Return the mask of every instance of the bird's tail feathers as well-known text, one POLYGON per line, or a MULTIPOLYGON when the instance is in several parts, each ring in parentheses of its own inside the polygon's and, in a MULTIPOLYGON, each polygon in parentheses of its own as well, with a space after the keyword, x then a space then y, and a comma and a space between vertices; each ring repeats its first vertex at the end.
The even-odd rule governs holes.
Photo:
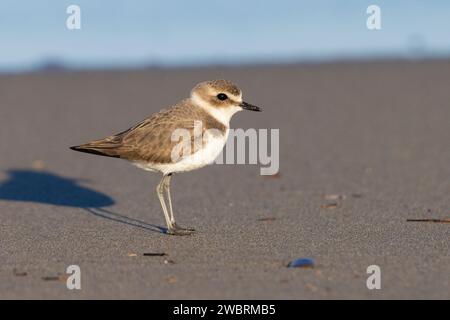
POLYGON ((81 145, 70 147, 70 149, 81 152, 89 153, 103 156, 114 157, 119 158, 120 156, 118 150, 121 145, 120 141, 114 137, 109 137, 104 139, 92 141, 81 145))

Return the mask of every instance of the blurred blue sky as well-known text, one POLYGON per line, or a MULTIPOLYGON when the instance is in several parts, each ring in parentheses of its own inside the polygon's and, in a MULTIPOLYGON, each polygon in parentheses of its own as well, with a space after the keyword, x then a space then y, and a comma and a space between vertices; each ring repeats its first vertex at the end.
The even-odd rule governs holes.
POLYGON ((6 71, 25 70, 54 61, 73 67, 137 67, 141 65, 182 65, 220 63, 276 62, 315 60, 329 60, 347 58, 434 56, 450 56, 450 0, 328 0, 287 0, 283 1, 231 0, 188 1, 136 0, 71 0, 0 0, 0 70, 6 71), (367 8, 371 3, 381 7, 382 29, 378 31, 371 31, 366 28, 367 8), (81 30, 70 31, 66 27, 66 8, 73 3, 81 7, 81 30))

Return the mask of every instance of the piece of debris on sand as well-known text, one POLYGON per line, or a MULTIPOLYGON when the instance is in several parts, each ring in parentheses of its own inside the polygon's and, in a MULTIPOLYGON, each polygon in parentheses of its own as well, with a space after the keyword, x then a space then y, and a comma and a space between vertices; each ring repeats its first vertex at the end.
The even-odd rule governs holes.
POLYGON ((13 270, 13 274, 16 276, 27 276, 27 272, 23 271, 19 271, 18 269, 14 268, 13 270))
POLYGON ((166 282, 170 284, 173 284, 177 282, 178 281, 176 277, 174 276, 170 276, 166 278, 166 282))
POLYGON ((450 218, 444 219, 426 218, 424 219, 407 219, 407 222, 424 222, 441 223, 450 223, 450 218))
POLYGON ((338 203, 336 202, 333 202, 329 203, 323 204, 319 207, 322 209, 334 209, 338 207, 338 203))
POLYGON ((257 219, 257 221, 266 222, 271 222, 276 220, 276 218, 274 217, 265 217, 257 219))
POLYGON ((342 200, 346 198, 346 196, 345 195, 335 194, 327 194, 322 197, 326 200, 342 200))
POLYGON ((163 252, 152 252, 150 253, 143 253, 143 256, 147 256, 151 257, 160 256, 158 257, 164 256, 168 255, 167 254, 163 252))

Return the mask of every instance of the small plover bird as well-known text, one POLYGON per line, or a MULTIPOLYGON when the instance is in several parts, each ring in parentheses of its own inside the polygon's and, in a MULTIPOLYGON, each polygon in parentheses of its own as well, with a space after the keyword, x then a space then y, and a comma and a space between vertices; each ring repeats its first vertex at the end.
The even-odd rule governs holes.
POLYGON ((74 150, 104 156, 126 159, 144 170, 160 172, 163 176, 156 189, 162 208, 167 225, 167 233, 174 235, 187 235, 192 233, 194 229, 181 227, 177 225, 173 214, 170 191, 170 182, 173 173, 189 171, 200 168, 213 162, 220 153, 226 143, 229 132, 229 123, 232 116, 237 112, 242 110, 263 111, 258 107, 242 101, 242 91, 234 84, 226 80, 216 80, 199 83, 192 89, 190 97, 179 102, 175 105, 152 115, 136 125, 118 134, 70 148, 74 150), (180 135, 173 135, 177 132, 189 135, 188 143, 184 144, 184 148, 180 148, 180 135), (168 201, 168 207, 165 201, 165 194, 168 201))

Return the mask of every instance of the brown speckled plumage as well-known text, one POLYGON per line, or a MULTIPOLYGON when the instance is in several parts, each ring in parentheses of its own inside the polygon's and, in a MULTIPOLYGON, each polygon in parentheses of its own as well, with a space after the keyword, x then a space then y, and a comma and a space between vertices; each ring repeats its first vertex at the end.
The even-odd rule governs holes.
MULTIPOLYGON (((171 152, 178 141, 171 141, 172 132, 177 129, 186 129, 190 131, 192 141, 199 137, 194 137, 194 121, 202 121, 202 134, 209 129, 216 129, 223 133, 227 130, 225 126, 210 115, 203 109, 192 104, 190 99, 186 99, 174 106, 154 114, 138 124, 121 133, 74 147, 72 149, 79 151, 120 158, 132 161, 138 161, 159 164, 171 163, 171 152)), ((191 147, 192 152, 197 149, 191 147)))

